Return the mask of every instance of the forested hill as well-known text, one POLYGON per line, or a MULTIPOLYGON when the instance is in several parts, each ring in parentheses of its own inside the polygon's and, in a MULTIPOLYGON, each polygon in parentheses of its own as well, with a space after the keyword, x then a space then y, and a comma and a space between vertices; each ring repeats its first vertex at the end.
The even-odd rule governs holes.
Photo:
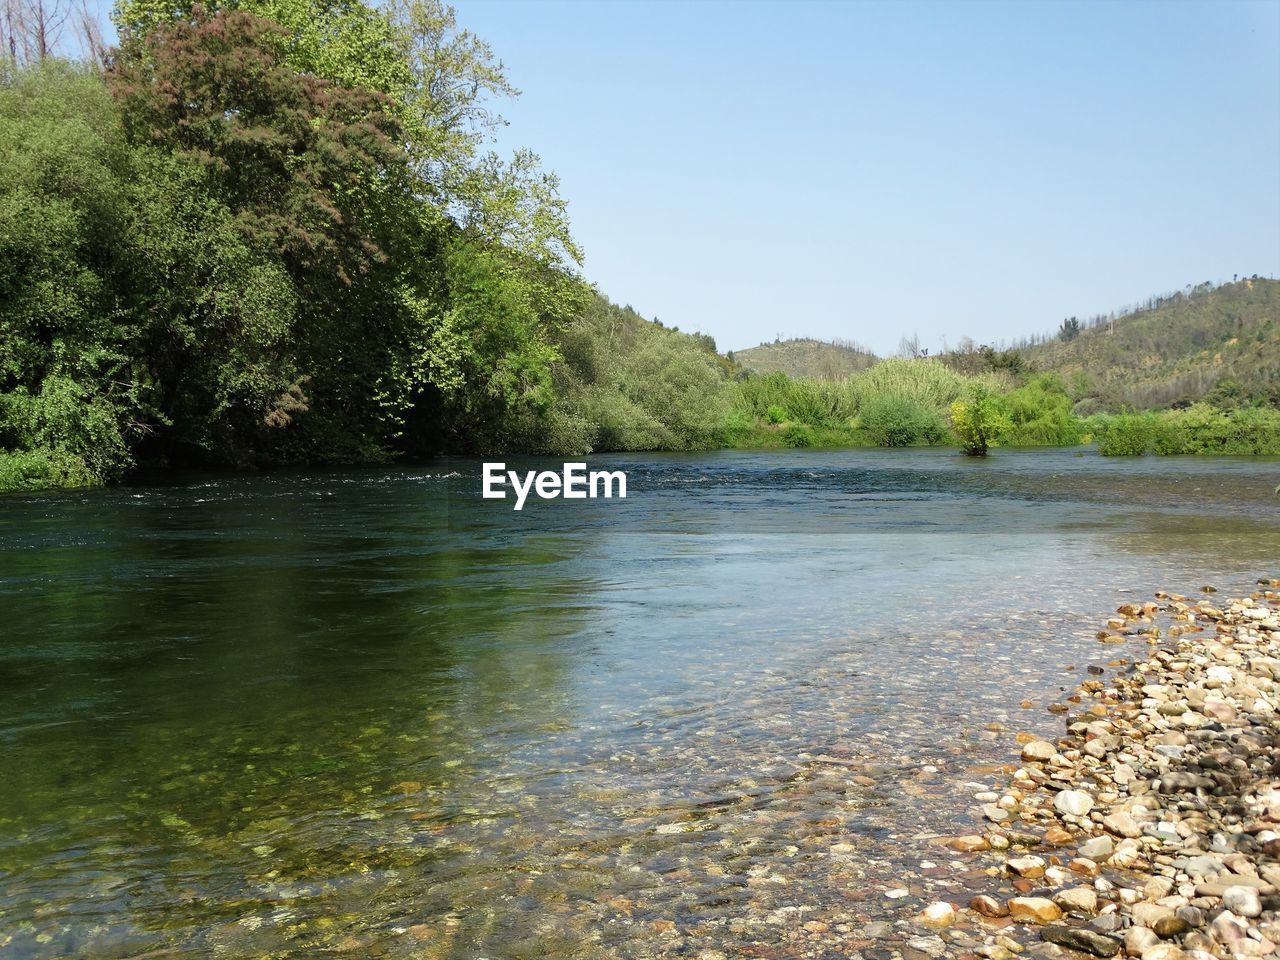
POLYGON ((792 377, 804 377, 825 380, 839 380, 873 365, 877 360, 875 355, 852 342, 842 341, 825 341, 809 338, 797 338, 777 341, 730 353, 729 358, 745 369, 759 373, 782 372, 792 377))
POLYGON ((1099 316, 1085 322, 1066 320, 1053 338, 1019 350, 1031 370, 1058 374, 1092 409, 1154 409, 1181 406, 1203 398, 1280 404, 1280 281, 1253 278, 1216 286, 1206 284, 1184 291, 1152 298, 1136 310, 1119 315, 1099 316))

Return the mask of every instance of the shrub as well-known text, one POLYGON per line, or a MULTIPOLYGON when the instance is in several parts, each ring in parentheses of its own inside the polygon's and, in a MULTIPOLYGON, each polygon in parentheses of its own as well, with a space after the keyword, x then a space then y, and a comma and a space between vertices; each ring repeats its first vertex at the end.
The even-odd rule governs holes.
POLYGON ((947 427, 938 411, 911 397, 898 395, 873 396, 863 407, 859 417, 859 426, 873 443, 880 446, 895 447, 942 443, 948 439, 947 427))
POLYGON ((879 363, 853 378, 851 382, 852 391, 860 410, 876 398, 890 396, 910 398, 918 404, 937 410, 945 409, 949 404, 963 395, 969 380, 938 361, 894 358, 879 363))
POLYGON ((1015 446, 1066 446, 1080 443, 1085 431, 1084 423, 1073 413, 1071 400, 1060 378, 1053 375, 1041 375, 1030 380, 1022 386, 1009 392, 1003 399, 1003 406, 1009 420, 999 437, 1001 444, 1015 446))
POLYGON ((71 454, 53 450, 0 452, 0 491, 16 491, 46 488, 70 488, 92 486, 100 482, 97 476, 78 458, 71 454))
POLYGON ((998 436, 1009 428, 1009 419, 1001 408, 999 399, 981 384, 976 384, 969 390, 967 398, 952 402, 950 410, 952 428, 960 441, 964 454, 974 456, 985 456, 990 446, 995 444, 998 436))
POLYGON ((781 432, 781 438, 784 446, 795 448, 809 447, 814 445, 814 431, 808 424, 790 423, 781 432))
POLYGON ((1162 415, 1163 443, 1157 443, 1156 452, 1208 455, 1255 455, 1280 454, 1280 409, 1242 407, 1230 410, 1216 409, 1206 404, 1196 404, 1184 410, 1168 412, 1162 415))
POLYGON ((1157 429, 1157 416, 1149 413, 1136 414, 1132 413, 1097 418, 1098 452, 1105 456, 1129 456, 1142 455, 1154 449, 1157 429))
POLYGON ((766 419, 769 424, 780 424, 786 420, 786 412, 782 406, 774 404, 769 406, 766 412, 766 419))

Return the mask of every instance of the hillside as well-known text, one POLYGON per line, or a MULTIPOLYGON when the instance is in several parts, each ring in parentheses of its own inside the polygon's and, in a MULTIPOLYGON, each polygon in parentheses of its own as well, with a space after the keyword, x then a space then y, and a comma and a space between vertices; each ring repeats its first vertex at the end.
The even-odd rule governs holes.
POLYGON ((1118 316, 1096 317, 1082 324, 1077 335, 1066 333, 1019 350, 1031 370, 1060 374, 1086 411, 1123 408, 1152 409, 1186 405, 1211 394, 1218 399, 1280 403, 1280 280, 1248 279, 1215 287, 1207 284, 1182 292, 1153 298, 1137 310, 1118 316))
POLYGON ((764 344, 744 350, 731 352, 729 358, 744 368, 761 373, 780 371, 794 377, 805 377, 823 380, 838 380, 871 366, 877 362, 875 355, 852 343, 845 341, 824 341, 808 338, 798 338, 764 344))

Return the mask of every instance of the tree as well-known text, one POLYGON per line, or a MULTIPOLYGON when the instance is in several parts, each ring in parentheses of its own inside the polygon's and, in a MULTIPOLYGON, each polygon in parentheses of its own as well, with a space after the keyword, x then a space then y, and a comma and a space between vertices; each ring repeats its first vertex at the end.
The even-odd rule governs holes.
POLYGON ((1079 320, 1075 316, 1063 320, 1058 331, 1058 338, 1064 342, 1069 342, 1075 339, 1079 335, 1081 328, 1079 320))
POLYGON ((952 403, 950 409, 951 427, 961 442, 963 452, 970 456, 985 456, 1000 434, 1009 427, 1009 420, 1001 408, 1000 399, 979 381, 969 387, 967 396, 952 403))
MULTIPOLYGON (((275 49, 282 29, 245 11, 208 12, 197 5, 188 19, 161 23, 145 34, 128 36, 107 77, 122 110, 131 140, 155 153, 154 180, 168 184, 180 222, 198 222, 216 256, 184 248, 158 252, 191 259, 189 276, 159 313, 172 321, 149 348, 164 400, 181 439, 234 460, 254 457, 319 396, 330 421, 347 419, 347 434, 372 426, 352 419, 356 409, 368 410, 377 375, 371 371, 391 365, 384 351, 410 339, 393 326, 410 320, 383 273, 405 262, 392 249, 419 234, 399 131, 389 99, 382 95, 298 72, 281 62, 275 49), (208 292, 227 286, 224 277, 235 277, 236 294, 213 298, 208 292)), ((149 235, 166 236, 161 225, 152 222, 149 235)), ((325 443, 336 450, 332 429, 325 443)), ((381 431, 369 429, 376 447, 381 431)))

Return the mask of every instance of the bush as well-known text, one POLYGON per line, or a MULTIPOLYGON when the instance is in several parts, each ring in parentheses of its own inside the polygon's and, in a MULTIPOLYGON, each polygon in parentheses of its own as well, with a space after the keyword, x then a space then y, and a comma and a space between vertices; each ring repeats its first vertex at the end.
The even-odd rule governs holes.
POLYGON ((810 447, 814 445, 814 430, 806 424, 790 423, 780 432, 783 445, 787 447, 798 448, 810 447))
POLYGON ((961 444, 964 454, 972 456, 985 456, 990 446, 995 445, 998 436, 1010 428, 1009 420, 1001 408, 999 399, 981 384, 975 384, 970 390, 967 398, 953 402, 950 409, 952 427, 961 444))
POLYGON ((1061 379, 1053 375, 1042 375, 1032 379, 1022 386, 1010 392, 1002 399, 1008 422, 1001 432, 999 439, 1002 444, 1013 446, 1067 446, 1081 443, 1086 426, 1073 412, 1071 400, 1061 379))
POLYGON ((1161 416, 1163 431, 1162 443, 1157 443, 1156 452, 1207 455, 1257 455, 1280 454, 1280 410, 1248 407, 1226 410, 1216 409, 1206 404, 1196 404, 1184 410, 1167 412, 1161 416))
POLYGON ((1134 456, 1146 454, 1154 449, 1158 423, 1156 414, 1143 413, 1103 416, 1096 419, 1099 453, 1105 456, 1134 456))
POLYGON ((871 442, 879 446, 896 447, 942 443, 948 439, 948 431, 941 415, 935 410, 915 398, 899 395, 884 395, 870 398, 859 415, 859 426, 871 442))
POLYGON ((16 491, 49 488, 71 488, 93 486, 100 482, 97 476, 78 458, 65 452, 50 450, 0 452, 0 491, 16 491))
POLYGON ((970 380, 937 361, 894 358, 880 363, 851 379, 852 392, 860 410, 875 399, 887 396, 909 398, 917 404, 940 411, 962 396, 970 380))

